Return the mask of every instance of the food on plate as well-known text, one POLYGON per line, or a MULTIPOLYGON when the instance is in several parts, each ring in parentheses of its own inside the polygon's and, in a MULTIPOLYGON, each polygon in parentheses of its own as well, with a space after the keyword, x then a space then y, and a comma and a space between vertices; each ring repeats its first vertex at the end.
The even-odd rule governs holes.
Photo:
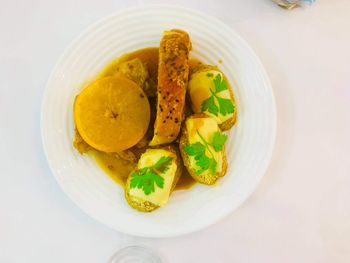
POLYGON ((89 155, 92 156, 100 168, 112 179, 117 183, 122 186, 124 186, 127 179, 132 170, 136 167, 137 161, 136 156, 132 157, 133 153, 129 150, 124 151, 120 153, 109 153, 98 151, 94 149, 89 151, 89 155))
POLYGON ((80 135, 85 142, 95 149, 106 152, 115 152, 122 151, 131 147, 138 143, 143 137, 148 129, 150 118, 150 109, 149 102, 143 90, 134 82, 121 76, 115 77, 105 77, 94 82, 82 91, 76 98, 74 105, 74 116, 76 127, 80 135))
POLYGON ((123 75, 127 78, 133 81, 140 87, 144 89, 145 84, 148 78, 149 78, 149 74, 145 64, 143 64, 141 60, 137 58, 131 60, 123 62, 118 65, 116 69, 116 76, 118 73, 123 75))
POLYGON ((135 170, 131 172, 125 186, 125 197, 130 206, 142 212, 150 212, 164 205, 168 202, 169 197, 182 173, 182 166, 180 156, 175 147, 171 146, 166 146, 168 147, 153 149, 151 148, 146 150, 141 156, 135 170))
POLYGON ((200 113, 202 112, 214 118, 217 122, 222 130, 229 130, 235 123, 237 114, 234 95, 226 77, 217 67, 208 65, 201 64, 194 69, 191 74, 188 86, 188 91, 192 109, 196 113, 200 113))
POLYGON ((78 150, 80 154, 84 154, 89 152, 89 151, 93 149, 90 145, 86 143, 79 133, 75 127, 75 137, 73 142, 73 146, 78 150))
POLYGON ((217 179, 225 175, 227 169, 227 165, 225 147, 225 143, 227 139, 227 135, 223 134, 214 118, 201 114, 196 114, 186 119, 180 140, 180 149, 184 164, 191 176, 200 183, 210 185, 215 183, 217 179))
POLYGON ((126 201, 132 208, 142 212, 150 212, 167 204, 173 191, 190 189, 196 182, 208 185, 213 184, 226 173, 227 167, 225 144, 227 137, 222 131, 230 129, 236 120, 237 113, 233 93, 224 74, 215 66, 206 65, 197 59, 189 58, 191 47, 190 36, 184 31, 175 29, 164 32, 159 47, 140 49, 117 58, 107 65, 95 79, 76 96, 74 108, 75 136, 73 146, 82 154, 86 154, 94 158, 99 167, 109 175, 112 179, 123 187, 126 201))
POLYGON ((112 61, 102 72, 98 78, 102 78, 108 76, 113 76, 122 75, 138 84, 144 91, 148 97, 156 97, 156 76, 153 72, 157 70, 157 62, 155 66, 154 59, 158 60, 158 48, 145 48, 132 53, 125 54, 125 55, 112 61))
POLYGON ((164 31, 163 37, 160 43, 159 52, 158 81, 157 92, 157 113, 154 128, 154 136, 150 144, 151 146, 169 143, 175 140, 180 132, 181 124, 184 114, 185 99, 187 82, 188 82, 189 67, 188 60, 189 52, 191 48, 191 44, 189 36, 186 32, 179 30, 164 31))

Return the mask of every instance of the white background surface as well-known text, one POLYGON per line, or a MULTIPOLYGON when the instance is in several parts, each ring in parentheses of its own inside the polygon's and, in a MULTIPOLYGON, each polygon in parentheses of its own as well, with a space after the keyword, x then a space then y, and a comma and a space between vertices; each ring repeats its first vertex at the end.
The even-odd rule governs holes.
POLYGON ((117 249, 128 244, 141 244, 151 247, 167 262, 285 262, 350 262, 350 44, 350 2, 346 0, 319 0, 310 8, 287 11, 278 8, 268 0, 216 0, 129 1, 65 0, 56 1, 40 0, 0 0, 0 140, 2 148, 0 157, 0 262, 8 263, 17 262, 106 262, 117 249), (202 231, 182 237, 167 239, 140 239, 124 235, 109 229, 86 216, 63 194, 52 176, 45 159, 41 143, 39 123, 41 99, 48 76, 59 56, 70 42, 87 26, 103 16, 125 7, 145 3, 177 3, 200 10, 221 19, 246 39, 261 59, 271 79, 276 98, 278 117, 277 141, 272 161, 268 171, 257 190, 241 208, 220 222, 202 231))

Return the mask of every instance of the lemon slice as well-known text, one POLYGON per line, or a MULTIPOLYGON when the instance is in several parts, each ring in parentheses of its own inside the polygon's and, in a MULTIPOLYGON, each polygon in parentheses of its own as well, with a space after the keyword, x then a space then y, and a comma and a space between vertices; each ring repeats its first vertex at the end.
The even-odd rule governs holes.
POLYGON ((106 152, 115 152, 122 151, 131 147, 138 143, 144 136, 148 128, 150 120, 150 107, 149 102, 143 90, 134 82, 122 76, 106 77, 94 82, 84 89, 76 98, 74 106, 74 116, 77 129, 81 136, 89 145, 98 150, 106 152))

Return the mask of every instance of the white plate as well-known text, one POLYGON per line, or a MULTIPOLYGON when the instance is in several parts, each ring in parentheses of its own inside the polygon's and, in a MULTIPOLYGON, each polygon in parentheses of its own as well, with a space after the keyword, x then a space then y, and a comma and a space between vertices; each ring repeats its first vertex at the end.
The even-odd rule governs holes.
POLYGON ((110 16, 90 26, 63 54, 52 73, 47 85, 43 101, 41 121, 43 142, 48 161, 54 175, 65 193, 85 212, 92 217, 116 230, 137 236, 154 237, 166 237, 180 235, 201 229, 216 222, 236 209, 253 191, 264 174, 272 153, 275 135, 276 117, 273 93, 266 73, 258 58, 245 42, 228 27, 216 19, 195 11, 177 7, 161 6, 147 6, 145 7, 128 9, 110 16), (72 108, 75 95, 79 93, 87 81, 93 79, 100 70, 114 58, 133 50, 150 46, 158 46, 162 35, 162 30, 180 28, 189 32, 193 43, 192 57, 199 58, 208 64, 217 64, 220 59, 224 62, 220 65, 233 87, 238 104, 238 123, 230 132, 227 149, 229 168, 226 176, 220 180, 217 186, 209 187, 199 184, 190 190, 174 192, 166 206, 148 214, 138 212, 130 208, 125 201, 122 188, 111 180, 95 163, 90 157, 80 155, 72 146, 74 126, 73 121, 72 108))

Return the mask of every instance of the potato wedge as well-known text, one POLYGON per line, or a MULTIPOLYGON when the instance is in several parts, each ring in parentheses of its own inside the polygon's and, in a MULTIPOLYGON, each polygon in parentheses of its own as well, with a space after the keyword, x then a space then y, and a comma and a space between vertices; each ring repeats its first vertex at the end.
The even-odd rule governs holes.
POLYGON ((150 212, 166 204, 182 173, 183 168, 179 152, 173 145, 160 148, 150 148, 143 154, 141 156, 136 169, 129 176, 125 186, 125 197, 130 206, 135 209, 142 212, 150 212))
POLYGON ((200 183, 208 185, 214 184, 218 179, 226 174, 227 168, 227 163, 225 147, 225 143, 227 136, 222 133, 213 117, 209 117, 202 113, 203 114, 195 114, 186 119, 185 123, 184 123, 180 140, 180 150, 185 167, 191 176, 200 183))
POLYGON ((215 66, 201 64, 191 70, 191 73, 188 88, 188 92, 191 103, 192 110, 196 113, 200 113, 202 112, 214 118, 217 122, 221 130, 228 130, 235 124, 237 116, 236 104, 234 96, 231 88, 225 75, 215 66))

